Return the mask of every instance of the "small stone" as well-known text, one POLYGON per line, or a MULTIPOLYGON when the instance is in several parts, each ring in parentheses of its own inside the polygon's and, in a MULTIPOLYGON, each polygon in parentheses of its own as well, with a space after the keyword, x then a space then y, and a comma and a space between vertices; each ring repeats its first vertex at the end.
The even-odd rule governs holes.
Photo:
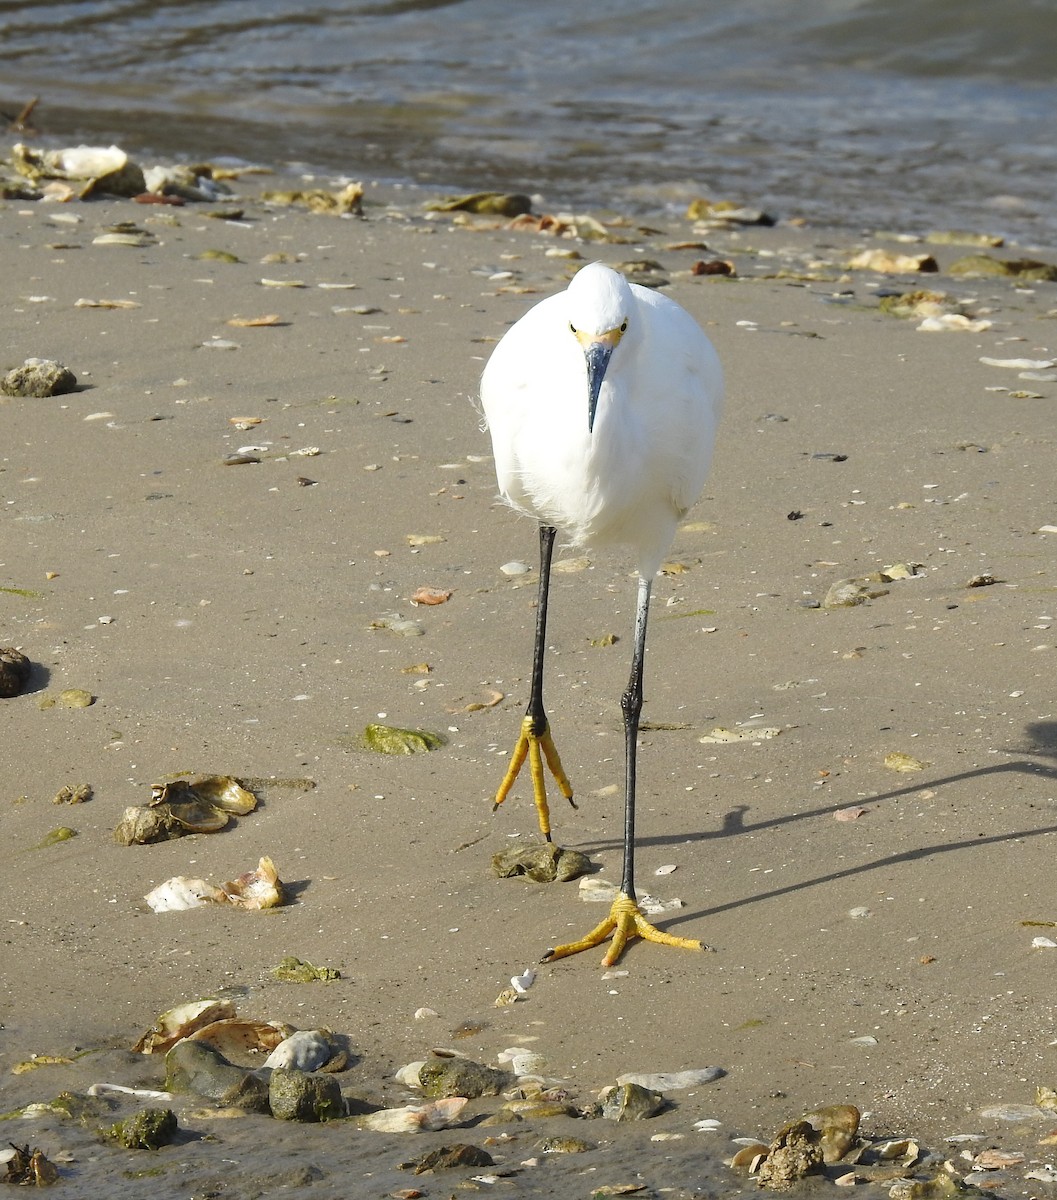
POLYGON ((31 661, 14 647, 0 648, 0 698, 10 698, 18 695, 28 680, 31 670, 31 661))
POLYGON ((508 577, 517 577, 528 573, 531 569, 529 565, 523 562, 517 561, 511 561, 502 565, 499 569, 502 574, 508 577))
POLYGON ((419 1072, 419 1080, 423 1093, 430 1098, 460 1097, 473 1098, 488 1095, 497 1095, 511 1082, 511 1076, 507 1073, 466 1058, 455 1057, 451 1058, 434 1058, 426 1062, 419 1072))
POLYGON ((149 1108, 112 1126, 108 1135, 127 1149, 139 1149, 154 1150, 173 1141, 178 1131, 178 1121, 171 1109, 149 1108))
POLYGON ((30 357, 21 366, 10 371, 0 381, 0 391, 9 396, 43 398, 72 392, 77 387, 77 380, 73 372, 57 361, 30 357))
POLYGON ((849 607, 863 604, 869 599, 877 598, 888 594, 888 589, 866 578, 848 578, 834 583, 829 589, 822 603, 823 608, 849 607))
POLYGON ((269 1088, 269 1102, 272 1114, 276 1119, 315 1123, 344 1117, 345 1109, 338 1080, 331 1074, 280 1068, 271 1072, 269 1088))
POLYGON ((417 1161, 399 1165, 406 1169, 412 1169, 416 1175, 427 1172, 464 1167, 483 1167, 495 1165, 493 1158, 484 1150, 471 1144, 456 1144, 451 1146, 441 1147, 428 1153, 417 1161))
POLYGON ((667 1102, 660 1093, 633 1083, 625 1083, 616 1086, 609 1090, 602 1100, 602 1115, 606 1120, 624 1121, 646 1119, 653 1116, 664 1108, 667 1102))

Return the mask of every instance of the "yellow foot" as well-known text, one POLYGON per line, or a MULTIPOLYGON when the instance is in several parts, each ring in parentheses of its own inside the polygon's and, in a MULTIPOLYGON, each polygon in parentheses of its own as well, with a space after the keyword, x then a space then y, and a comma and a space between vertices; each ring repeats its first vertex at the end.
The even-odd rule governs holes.
POLYGON ((534 796, 541 833, 550 842, 549 810, 546 793, 544 769, 544 760, 564 796, 574 808, 573 791, 562 765, 548 725, 545 721, 542 731, 536 732, 532 718, 526 715, 506 773, 495 797, 493 812, 503 803, 511 789, 527 757, 529 764, 534 796))
POLYGON ((630 937, 638 936, 646 940, 677 948, 700 951, 706 949, 699 940, 678 937, 661 931, 646 920, 636 902, 627 893, 620 893, 614 901, 608 917, 587 935, 578 941, 562 945, 548 951, 541 961, 545 963, 569 956, 599 945, 612 933, 614 938, 602 962, 603 967, 613 966, 619 959, 630 937))

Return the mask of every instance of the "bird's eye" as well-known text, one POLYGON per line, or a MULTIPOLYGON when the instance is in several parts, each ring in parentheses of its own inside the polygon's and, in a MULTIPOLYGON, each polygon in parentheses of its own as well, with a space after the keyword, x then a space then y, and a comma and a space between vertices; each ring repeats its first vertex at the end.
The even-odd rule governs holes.
POLYGON ((626 320, 620 325, 620 330, 622 333, 626 331, 628 327, 628 323, 626 320))
POLYGON ((569 329, 572 334, 575 335, 577 334, 577 330, 574 324, 570 322, 569 325, 569 329))

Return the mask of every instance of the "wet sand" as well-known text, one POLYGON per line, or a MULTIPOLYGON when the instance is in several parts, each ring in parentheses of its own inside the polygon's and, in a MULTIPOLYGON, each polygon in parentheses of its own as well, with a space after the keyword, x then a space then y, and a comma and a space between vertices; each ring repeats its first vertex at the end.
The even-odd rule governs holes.
MULTIPOLYGON (((887 242, 789 226, 709 232, 705 252, 681 219, 620 230, 633 244, 596 244, 424 214, 420 194, 367 189, 366 219, 339 219, 259 202, 260 179, 242 180, 239 221, 210 219, 211 204, 163 210, 122 201, 0 204, 6 371, 32 355, 64 361, 81 385, 65 397, 2 400, 0 645, 18 645, 35 665, 28 690, 4 708, 0 873, 5 925, 0 1017, 0 1112, 102 1081, 160 1087, 164 1065, 128 1049, 163 1009, 222 992, 246 1015, 345 1034, 355 1054, 342 1089, 388 1107, 413 1101, 392 1072, 440 1045, 491 1063, 506 1046, 530 1046, 583 1102, 623 1072, 721 1066, 718 1082, 671 1094, 669 1111, 639 1126, 557 1121, 600 1147, 585 1155, 539 1157, 537 1123, 491 1146, 510 1195, 565 1196, 632 1183, 676 1197, 756 1190, 722 1166, 736 1136, 762 1136, 818 1104, 855 1103, 871 1136, 907 1134, 946 1157, 995 1145, 1027 1156, 990 1185, 1008 1196, 1049 1192, 1025 1173, 1052 1159, 1053 1112, 1010 1123, 980 1113, 1056 1084, 1051 950, 1031 947, 1057 917, 1049 887, 1057 829, 1054 551, 1053 382, 1027 382, 979 357, 1054 359, 1054 285, 845 272, 851 253, 887 242), (699 956, 635 943, 607 978, 597 951, 544 967, 523 1002, 493 1006, 509 978, 600 919, 569 885, 492 878, 491 855, 537 836, 525 786, 493 817, 490 803, 526 703, 537 573, 502 575, 511 559, 535 564, 535 527, 500 506, 474 394, 489 347, 531 302, 561 287, 575 263, 554 250, 615 262, 658 259, 672 294, 706 326, 726 366, 729 399, 710 482, 655 586, 640 767, 639 874, 642 890, 684 904, 658 921, 715 949, 699 956), (261 808, 218 833, 128 849, 110 836, 126 807, 178 772, 220 772, 260 782, 261 808), (229 880, 268 854, 276 861, 291 902, 273 912, 150 913, 143 894, 173 874, 229 880), (878 310, 879 289, 949 291, 994 323, 986 332, 925 333, 878 310), (377 719, 444 734, 442 750, 400 759, 364 753, 354 739, 377 719), (834 582, 904 562, 924 570, 856 608, 812 608, 834 582), (287 954, 341 970, 332 984, 279 984, 269 972, 287 954), (748 721, 782 731, 770 739, 703 745, 701 735, 748 721), (151 233, 146 247, 92 244, 96 234, 122 220, 151 233), (720 257, 736 264, 737 279, 691 277, 694 261, 720 257), (40 708, 65 687, 92 691, 88 709, 40 708), (12 1074, 30 1055, 79 1055, 74 1063, 12 1074), (408 598, 424 584, 453 592, 446 604, 414 607, 408 598), (52 805, 63 784, 91 784, 85 805, 52 805), (383 625, 394 613, 420 623, 424 635, 404 638, 383 625), (890 753, 914 756, 924 769, 900 774, 883 765, 890 753), (274 327, 231 327, 229 318, 273 315, 274 327), (132 308, 77 307, 78 299, 134 301, 132 308), (60 824, 78 836, 34 850, 60 824), (263 461, 222 465, 243 446, 263 461)), ((2 1133, 60 1160, 66 1194, 141 1195, 147 1168, 153 1195, 380 1195, 405 1186, 444 1196, 470 1173, 412 1177, 397 1166, 439 1145, 497 1134, 474 1128, 402 1137, 249 1118, 220 1121, 181 1101, 182 1142, 151 1155, 120 1150, 56 1116, 9 1122, 2 1133)), ((566 551, 552 599, 547 707, 580 807, 554 806, 556 840, 587 853, 606 879, 620 876, 621 690, 626 679, 635 593, 630 562, 566 551)), ((966 249, 932 246, 943 269, 966 249)))

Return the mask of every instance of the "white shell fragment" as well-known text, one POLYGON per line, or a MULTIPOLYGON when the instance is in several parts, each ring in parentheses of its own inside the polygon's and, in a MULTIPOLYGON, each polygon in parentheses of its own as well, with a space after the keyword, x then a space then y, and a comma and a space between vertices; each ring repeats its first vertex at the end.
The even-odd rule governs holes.
POLYGON ((283 899, 282 887, 274 862, 265 855, 259 861, 257 868, 217 887, 203 880, 179 876, 165 881, 143 897, 154 912, 182 911, 212 903, 229 904, 248 910, 261 910, 279 905, 283 899))
POLYGON ((417 1132, 443 1129, 455 1123, 469 1100, 463 1097, 451 1097, 438 1100, 422 1106, 408 1106, 396 1109, 384 1109, 364 1117, 360 1123, 363 1128, 381 1132, 417 1132))
POLYGON ((521 995, 525 994, 535 981, 536 973, 534 969, 529 966, 522 975, 513 976, 510 981, 511 985, 517 993, 521 995))
POLYGON ((1057 942, 1050 938, 1043 936, 1037 936, 1032 939, 1032 948, 1040 949, 1047 948, 1057 948, 1057 942))
POLYGON ((532 1076, 539 1077, 547 1067, 546 1059, 539 1053, 523 1047, 511 1047, 498 1053, 497 1058, 500 1064, 508 1064, 511 1072, 518 1077, 532 1076))
POLYGON ((172 1102, 174 1098, 170 1092, 151 1089, 130 1087, 118 1084, 104 1082, 90 1085, 87 1089, 88 1096, 119 1095, 128 1095, 140 1098, 168 1102, 172 1102))
POLYGON ((144 898, 152 910, 157 913, 172 911, 184 911, 219 901, 222 894, 219 889, 204 880, 178 876, 165 881, 150 891, 144 898))
POLYGON ((321 1030, 303 1030, 295 1032, 279 1043, 264 1062, 263 1069, 293 1069, 309 1072, 317 1070, 330 1060, 334 1053, 332 1043, 321 1030))
POLYGON ((917 332, 965 331, 975 333, 984 332, 992 327, 992 321, 985 319, 973 319, 963 314, 957 313, 944 313, 944 314, 926 317, 917 327, 917 332))
MULTIPOLYGON (((617 1076, 617 1084, 633 1084, 656 1091, 680 1090, 711 1082, 721 1077, 724 1073, 723 1069, 713 1066, 699 1069, 689 1069, 676 1072, 660 1073, 628 1073, 617 1076)), ((693 1128, 700 1128, 704 1123, 700 1122, 693 1128)), ((718 1126, 720 1122, 716 1121, 712 1125, 718 1126)))
POLYGON ((1017 358, 1001 359, 982 356, 978 359, 983 365, 1021 370, 1047 370, 1057 365, 1057 359, 1038 360, 1023 358, 1017 358))
POLYGON ((616 884, 598 877, 585 877, 581 878, 578 884, 578 890, 580 899, 587 902, 599 902, 612 903, 618 892, 618 888, 616 884))
POLYGON ((394 1078, 404 1086, 417 1089, 421 1088, 420 1071, 425 1064, 425 1060, 417 1060, 402 1067, 395 1072, 394 1078))

